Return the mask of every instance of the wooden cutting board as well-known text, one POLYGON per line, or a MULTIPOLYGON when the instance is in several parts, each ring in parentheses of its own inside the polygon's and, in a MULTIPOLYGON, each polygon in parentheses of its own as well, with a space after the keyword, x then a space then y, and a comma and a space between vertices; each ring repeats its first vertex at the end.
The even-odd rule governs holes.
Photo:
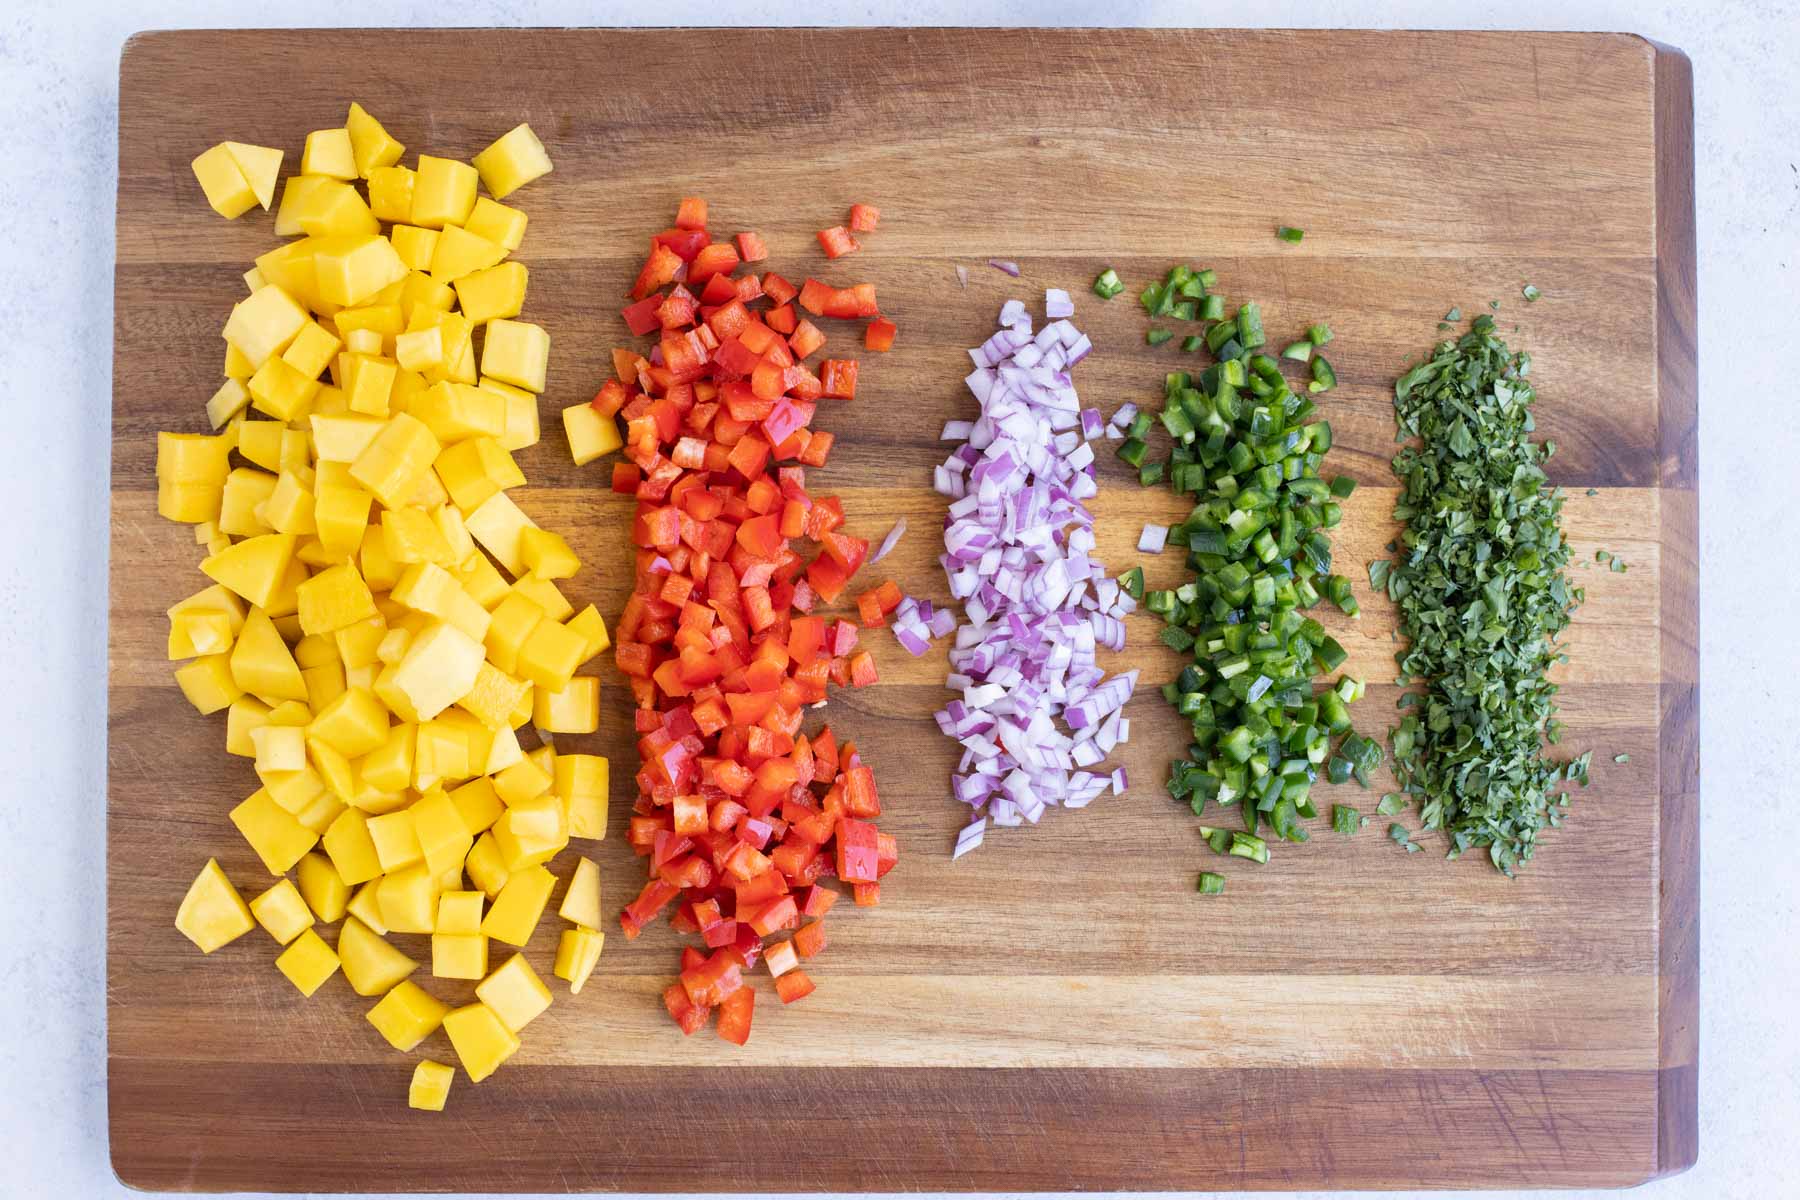
MULTIPOLYGON (((1695 1161, 1698 840, 1695 353, 1690 71, 1681 53, 1619 35, 905 30, 525 31, 170 32, 133 38, 122 57, 115 345, 109 786, 109 1090, 113 1164, 134 1187, 233 1190, 824 1190, 1625 1185, 1695 1161), (256 785, 248 762, 222 753, 223 719, 197 717, 171 683, 162 610, 201 584, 191 533, 154 515, 153 431, 200 429, 223 353, 218 332, 250 258, 274 243, 266 213, 227 223, 207 211, 186 164, 226 137, 298 151, 307 131, 338 124, 357 99, 415 151, 466 157, 522 119, 543 135, 557 169, 517 197, 530 214, 528 317, 547 325, 554 344, 542 444, 523 453, 525 509, 569 537, 588 565, 568 590, 615 616, 629 588, 628 502, 607 491, 608 466, 572 467, 555 413, 591 395, 623 328, 615 313, 646 242, 685 194, 710 198, 715 228, 762 230, 782 272, 874 281, 902 332, 893 354, 867 357, 858 400, 821 411, 839 446, 816 488, 842 494, 853 530, 877 538, 901 515, 914 530, 874 574, 942 600, 931 477, 940 422, 973 411, 960 380, 1003 299, 1067 286, 1100 350, 1076 374, 1089 403, 1155 400, 1177 349, 1148 350, 1132 294, 1103 305, 1085 287, 1108 264, 1137 289, 1177 261, 1213 266, 1228 297, 1261 299, 1272 340, 1328 319, 1341 386, 1324 400, 1340 438, 1330 465, 1359 479, 1337 552, 1359 565, 1391 538, 1391 380, 1432 343, 1445 310, 1500 300, 1500 329, 1531 352, 1577 560, 1608 548, 1631 570, 1577 569, 1590 597, 1570 630, 1562 696, 1569 748, 1595 750, 1595 781, 1517 882, 1471 859, 1400 853, 1376 824, 1350 840, 1324 830, 1258 869, 1233 863, 1224 896, 1196 897, 1194 873, 1217 864, 1160 781, 1185 739, 1155 690, 1176 668, 1143 617, 1117 667, 1142 666, 1124 796, 991 836, 972 858, 947 859, 964 813, 946 797, 953 752, 929 717, 943 699, 943 648, 916 662, 878 634, 879 687, 835 696, 828 717, 867 749, 905 854, 877 909, 838 911, 813 998, 784 1010, 765 989, 749 1046, 677 1034, 658 1003, 678 945, 667 927, 609 945, 594 983, 534 1023, 517 1058, 479 1087, 460 1081, 441 1116, 404 1107, 412 1058, 388 1051, 340 979, 308 1002, 272 969, 275 946, 258 931, 204 960, 171 926, 183 890, 210 853, 248 890, 268 880, 224 814, 256 785), (810 236, 856 200, 880 204, 884 224, 859 256, 828 268, 810 236), (1023 264, 1016 282, 983 265, 991 255, 1023 264), (1297 247, 1275 240, 1277 223, 1308 231, 1297 247)), ((641 872, 621 838, 634 766, 627 695, 607 661, 602 733, 579 742, 612 758, 615 836, 597 846, 610 911, 636 890, 641 872)), ((1361 622, 1326 617, 1372 685, 1358 721, 1372 731, 1393 711, 1391 606, 1365 595, 1361 622)), ((1127 567, 1141 523, 1181 511, 1105 455, 1099 538, 1108 566, 1127 567)), ((1346 787, 1321 796, 1373 809, 1377 794, 1346 787)), ((548 920, 529 952, 545 968, 555 939, 548 920)), ((1170 555, 1149 566, 1153 583, 1179 573, 1170 555)))

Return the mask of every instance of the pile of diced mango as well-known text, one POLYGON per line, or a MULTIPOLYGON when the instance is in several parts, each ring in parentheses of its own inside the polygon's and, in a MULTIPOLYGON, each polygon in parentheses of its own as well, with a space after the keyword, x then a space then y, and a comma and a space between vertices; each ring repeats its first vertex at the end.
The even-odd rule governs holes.
MULTIPOLYGON (((308 997, 340 969, 358 996, 380 996, 367 1018, 398 1051, 410 1052, 441 1025, 472 1082, 485 1078, 519 1047, 518 1033, 550 1004, 551 993, 520 952, 489 971, 490 943, 525 948, 558 883, 545 865, 573 839, 606 834, 609 766, 603 757, 521 746, 517 730, 585 734, 598 729, 598 681, 575 670, 610 644, 604 620, 591 604, 578 613, 558 588, 580 565, 563 537, 538 527, 507 494, 526 480, 511 453, 538 441, 537 395, 545 388, 548 334, 520 320, 528 272, 509 257, 525 236, 526 213, 499 201, 552 168, 538 137, 521 124, 469 162, 419 155, 416 168, 399 165, 404 147, 357 104, 343 128, 313 132, 276 208, 275 233, 295 237, 259 257, 224 327, 226 380, 206 406, 212 434, 159 433, 158 512, 194 526, 212 584, 169 609, 168 654, 183 693, 202 714, 226 712, 226 751, 251 759, 261 785, 229 815, 276 881, 248 902, 210 859, 181 904, 176 925, 207 954, 260 925, 283 946, 275 965, 308 997), (429 935, 432 976, 477 981, 474 1002, 454 1009, 408 978, 420 964, 387 939, 390 934, 429 935), (333 948, 313 928, 342 921, 333 948)), ((282 152, 227 141, 192 164, 209 203, 226 218, 273 203, 282 152)), ((553 972, 578 992, 602 954, 600 874, 584 857, 569 878, 553 972)), ((454 1069, 428 1060, 417 1065, 410 1102, 441 1109, 454 1069)))

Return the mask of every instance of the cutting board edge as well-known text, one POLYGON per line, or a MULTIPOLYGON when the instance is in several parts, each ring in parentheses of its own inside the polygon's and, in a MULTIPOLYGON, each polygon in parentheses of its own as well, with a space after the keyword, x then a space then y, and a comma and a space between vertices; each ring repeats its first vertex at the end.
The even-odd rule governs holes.
MULTIPOLYGON (((1697 1158, 1698 823, 1693 802, 1698 796, 1698 643, 1690 638, 1672 651, 1665 623, 1664 662, 1692 664, 1683 685, 1665 698, 1659 789, 1660 799, 1660 975, 1665 989, 1658 1012, 1663 1054, 1656 1076, 1656 1157, 1649 1173, 1573 1179, 1567 1184, 1628 1185, 1686 1170, 1697 1158)), ((1630 34, 1567 34, 1571 37, 1628 37, 1647 45, 1654 55, 1656 80, 1659 410, 1664 498, 1663 543, 1689 556, 1695 544, 1696 432, 1697 399, 1694 371, 1694 255, 1691 68, 1682 52, 1630 34)), ((109 1163, 119 1181, 133 1188, 184 1187, 178 1177, 152 1172, 144 1159, 121 1166, 112 1058, 109 1054, 109 1163)), ((1697 629, 1697 584, 1691 573, 1665 579, 1662 601, 1663 619, 1678 618, 1677 635, 1697 629)), ((135 33, 121 48, 121 97, 127 71, 137 48, 209 31, 169 30, 135 33)), ((1237 1185, 1251 1187, 1293 1186, 1285 1181, 1260 1179, 1237 1185)), ((242 1190, 248 1184, 226 1181, 205 1190, 242 1190)), ((1019 1186, 1042 1189, 1055 1184, 1022 1182, 1019 1186)), ((281 1187, 279 1180, 259 1185, 281 1187)))
POLYGON ((1678 1174, 1695 1165, 1699 1155, 1698 1094, 1700 862, 1699 798, 1700 794, 1699 687, 1698 474, 1697 252, 1694 197, 1693 66, 1682 50, 1644 38, 1654 53, 1655 93, 1658 414, 1660 450, 1659 485, 1662 586, 1659 621, 1664 695, 1659 743, 1659 1048, 1656 1163, 1651 1179, 1678 1174))

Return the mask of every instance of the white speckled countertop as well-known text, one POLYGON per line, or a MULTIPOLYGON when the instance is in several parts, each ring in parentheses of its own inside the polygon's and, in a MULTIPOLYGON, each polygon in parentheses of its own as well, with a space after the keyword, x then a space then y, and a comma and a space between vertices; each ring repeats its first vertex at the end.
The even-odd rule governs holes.
MULTIPOLYGON (((1176 2, 948 2, 787 4, 756 0, 672 0, 657 7, 528 0, 468 0, 453 11, 465 24, 885 24, 1183 24, 1211 15, 1272 25, 1596 29, 1637 31, 1686 50, 1695 65, 1701 330, 1703 756, 1705 774, 1700 1165, 1641 1191, 1658 1200, 1800 1196, 1800 1026, 1792 1007, 1800 974, 1795 874, 1783 832, 1800 825, 1793 806, 1800 645, 1786 616, 1800 529, 1800 412, 1792 368, 1800 353, 1800 4, 1792 0, 1633 3, 1628 0, 1441 0, 1388 4, 1275 0, 1218 11, 1176 2)), ((0 880, 0 1197, 97 1197, 125 1194, 108 1169, 104 1074, 104 646, 113 220, 118 49, 136 29, 255 24, 435 24, 447 13, 443 4, 320 0, 296 8, 222 2, 61 0, 10 5, 0 19, 0 561, 1 759, 0 826, 9 832, 0 880)))

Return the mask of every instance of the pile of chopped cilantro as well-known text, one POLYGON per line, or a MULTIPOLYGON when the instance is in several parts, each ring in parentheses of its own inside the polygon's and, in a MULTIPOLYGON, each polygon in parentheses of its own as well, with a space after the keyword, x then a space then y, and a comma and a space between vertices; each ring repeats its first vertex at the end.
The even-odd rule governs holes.
POLYGON ((1566 780, 1586 784, 1590 752, 1566 761, 1551 758, 1546 747, 1560 736, 1549 666, 1564 658, 1558 639, 1584 595, 1564 574, 1570 551, 1561 530, 1562 491, 1548 486, 1542 466, 1555 447, 1532 440, 1530 356, 1514 352, 1495 334, 1493 318, 1483 313, 1459 339, 1444 341, 1395 383, 1395 407, 1400 440, 1416 439, 1393 458, 1393 469, 1404 485, 1393 515, 1406 526, 1394 560, 1370 563, 1370 581, 1398 604, 1406 648, 1396 655, 1403 685, 1423 685, 1399 701, 1408 712, 1390 735, 1396 774, 1425 827, 1447 833, 1453 859, 1470 847, 1486 847, 1493 865, 1507 874, 1531 858, 1541 830, 1559 825, 1568 797, 1554 788, 1566 780))

